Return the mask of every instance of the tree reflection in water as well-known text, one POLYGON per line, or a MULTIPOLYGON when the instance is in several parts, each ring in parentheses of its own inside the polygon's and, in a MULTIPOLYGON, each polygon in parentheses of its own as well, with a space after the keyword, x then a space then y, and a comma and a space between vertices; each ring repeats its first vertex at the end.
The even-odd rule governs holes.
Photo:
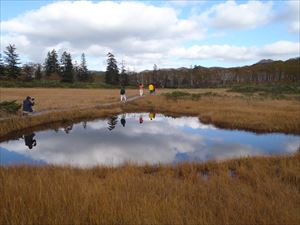
POLYGON ((113 116, 113 118, 112 116, 108 122, 108 130, 112 131, 114 129, 118 122, 118 117, 117 116, 113 116))

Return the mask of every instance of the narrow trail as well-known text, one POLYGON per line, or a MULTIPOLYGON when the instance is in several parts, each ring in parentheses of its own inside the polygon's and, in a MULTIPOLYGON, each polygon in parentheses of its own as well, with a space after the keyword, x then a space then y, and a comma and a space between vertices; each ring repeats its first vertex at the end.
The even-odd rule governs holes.
MULTIPOLYGON (((120 105, 128 103, 140 98, 146 97, 148 95, 143 95, 145 96, 138 96, 128 97, 126 102, 123 102, 119 101, 106 103, 98 104, 93 106, 85 107, 67 108, 60 109, 44 110, 36 112, 31 113, 26 116, 28 117, 33 117, 47 114, 55 112, 66 112, 72 110, 78 110, 95 109, 93 108, 99 109, 117 105, 120 105)), ((4 121, 15 117, 3 117, 5 118, 0 118, 0 121, 4 121)), ((15 116, 18 117, 23 117, 21 116, 15 116)))

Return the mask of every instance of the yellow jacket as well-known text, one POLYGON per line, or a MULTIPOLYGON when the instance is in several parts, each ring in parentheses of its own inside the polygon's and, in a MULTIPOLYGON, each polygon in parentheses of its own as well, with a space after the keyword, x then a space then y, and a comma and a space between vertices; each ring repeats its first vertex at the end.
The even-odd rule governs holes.
POLYGON ((149 86, 149 90, 152 91, 154 90, 154 87, 151 83, 149 86))

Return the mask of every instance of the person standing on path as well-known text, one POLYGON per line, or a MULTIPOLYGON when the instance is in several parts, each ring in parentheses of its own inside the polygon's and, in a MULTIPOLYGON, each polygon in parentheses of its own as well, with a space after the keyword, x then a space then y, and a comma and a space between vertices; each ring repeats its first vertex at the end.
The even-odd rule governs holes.
POLYGON ((150 94, 152 94, 154 90, 154 87, 152 83, 149 85, 149 90, 150 94))
POLYGON ((121 86, 120 95, 121 102, 126 102, 127 100, 125 93, 126 93, 125 90, 125 89, 126 88, 122 87, 121 86))
POLYGON ((140 83, 139 88, 139 92, 140 96, 143 96, 143 92, 144 86, 142 83, 140 83))

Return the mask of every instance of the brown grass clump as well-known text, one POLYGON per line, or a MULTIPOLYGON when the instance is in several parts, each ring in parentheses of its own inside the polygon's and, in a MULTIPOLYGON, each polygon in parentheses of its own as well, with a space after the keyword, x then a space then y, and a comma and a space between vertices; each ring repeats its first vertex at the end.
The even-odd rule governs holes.
POLYGON ((89 169, 79 169, 67 167, 42 166, 40 167, 28 166, 0 167, 1 187, 0 224, 103 224, 107 225, 112 224, 300 224, 300 218, 300 151, 296 155, 284 157, 261 157, 237 159, 220 163, 210 162, 202 164, 196 163, 189 163, 173 166, 159 165, 153 166, 147 165, 143 166, 127 165, 115 168, 105 167, 97 167, 89 169))

